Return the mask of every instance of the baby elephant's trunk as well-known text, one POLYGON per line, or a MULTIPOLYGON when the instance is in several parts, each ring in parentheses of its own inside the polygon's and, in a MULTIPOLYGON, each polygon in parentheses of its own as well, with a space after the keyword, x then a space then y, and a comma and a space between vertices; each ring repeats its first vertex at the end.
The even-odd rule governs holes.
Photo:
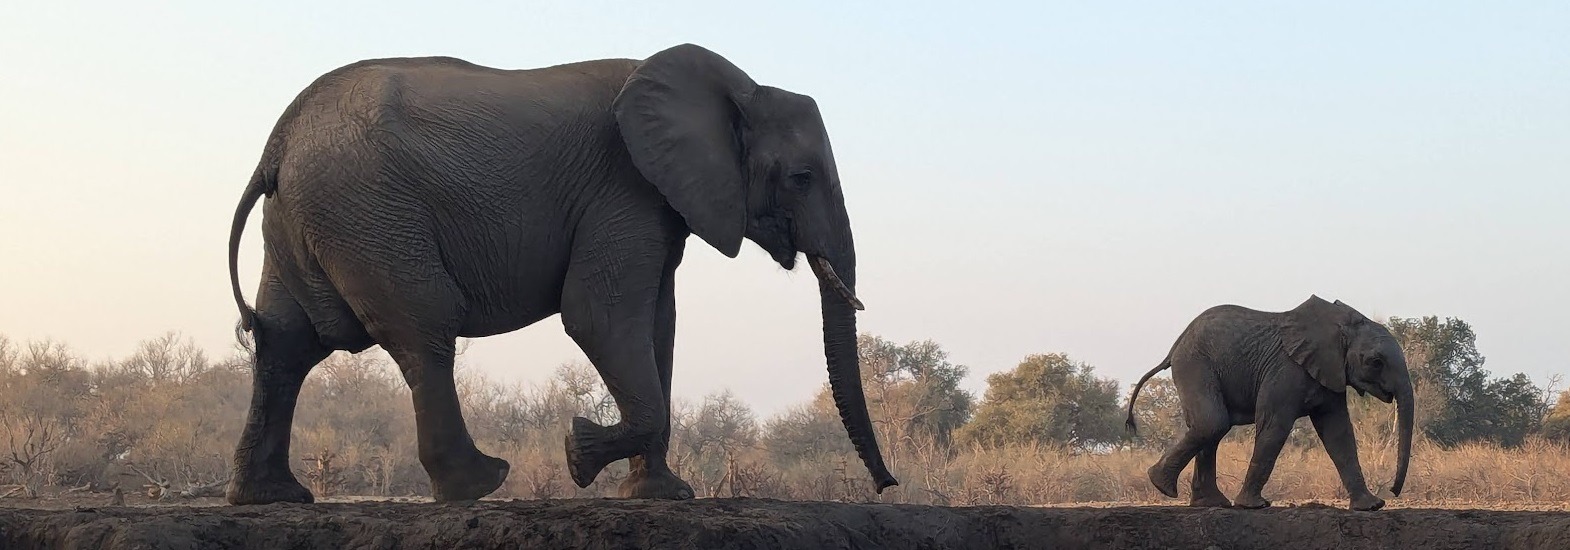
POLYGON ((1411 382, 1407 380, 1398 387, 1396 394, 1396 399, 1398 410, 1398 447, 1397 468, 1391 489, 1392 494, 1398 496, 1402 492, 1410 461, 1412 440, 1413 436, 1414 406, 1413 390, 1411 382))

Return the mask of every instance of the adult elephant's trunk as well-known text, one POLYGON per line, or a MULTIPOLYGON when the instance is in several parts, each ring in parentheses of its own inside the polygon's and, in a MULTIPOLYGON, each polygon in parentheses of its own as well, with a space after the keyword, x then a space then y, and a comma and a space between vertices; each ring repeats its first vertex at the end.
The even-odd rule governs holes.
POLYGON ((809 262, 819 281, 825 352, 828 368, 830 386, 834 401, 850 439, 873 479, 878 493, 898 483, 885 466, 867 409, 860 373, 855 320, 855 311, 862 306, 854 295, 855 275, 854 252, 832 260, 819 256, 810 256, 809 262))
POLYGON ((1398 447, 1397 468, 1391 490, 1392 494, 1398 496, 1402 492, 1410 461, 1413 433, 1414 411, 1414 393, 1410 376, 1398 386, 1396 393, 1396 399, 1398 410, 1398 447))

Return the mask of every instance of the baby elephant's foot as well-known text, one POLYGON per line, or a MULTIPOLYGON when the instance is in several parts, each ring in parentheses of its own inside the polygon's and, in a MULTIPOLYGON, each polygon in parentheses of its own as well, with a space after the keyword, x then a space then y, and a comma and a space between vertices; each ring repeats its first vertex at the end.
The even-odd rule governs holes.
POLYGON ((1211 494, 1209 495, 1196 495, 1191 498, 1190 507, 1230 508, 1232 504, 1227 498, 1220 494, 1211 494))
POLYGON ((632 474, 621 484, 619 493, 622 498, 681 500, 694 499, 694 493, 690 485, 668 470, 656 470, 632 474))
POLYGON ((1385 504, 1384 500, 1372 494, 1366 492, 1351 499, 1351 509, 1357 511, 1374 511, 1383 508, 1385 504))
POLYGON ((1178 472, 1169 472, 1158 462, 1147 470, 1148 477, 1157 490, 1167 497, 1176 498, 1178 494, 1177 490, 1178 472))
POLYGON ((1254 495, 1239 495, 1234 501, 1234 506, 1245 509, 1261 509, 1271 507, 1271 502, 1263 498, 1259 495, 1254 495))

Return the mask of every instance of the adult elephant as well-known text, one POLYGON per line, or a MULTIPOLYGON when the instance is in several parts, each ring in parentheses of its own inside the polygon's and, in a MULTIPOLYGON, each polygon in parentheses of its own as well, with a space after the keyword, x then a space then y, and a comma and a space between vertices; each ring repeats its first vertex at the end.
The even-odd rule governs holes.
POLYGON ((1271 504, 1260 495, 1296 419, 1309 416, 1356 510, 1378 510, 1385 502, 1366 488, 1347 404, 1346 387, 1397 405, 1398 458, 1391 494, 1401 494, 1410 459, 1413 424, 1413 387, 1402 349, 1388 330, 1340 301, 1331 303, 1312 295, 1296 308, 1285 312, 1264 312, 1233 305, 1214 306, 1197 316, 1175 342, 1166 358, 1137 382, 1129 399, 1127 425, 1134 429, 1134 405, 1142 385, 1156 373, 1170 367, 1188 431, 1148 472, 1153 485, 1167 497, 1177 497, 1177 478, 1189 461, 1196 458, 1191 497, 1191 506, 1231 506, 1216 484, 1216 453, 1218 444, 1234 425, 1256 425, 1255 447, 1236 504, 1244 508, 1264 508, 1271 504))
POLYGON ((593 362, 620 409, 621 421, 608 427, 575 417, 565 442, 570 475, 582 488, 612 461, 631 458, 631 473, 619 490, 624 497, 683 499, 693 491, 667 467, 675 312, 674 277, 690 233, 732 258, 749 238, 787 270, 804 254, 819 281, 825 352, 833 394, 842 420, 879 492, 897 483, 883 463, 862 393, 856 348, 856 251, 829 138, 813 98, 756 83, 722 56, 689 43, 661 51, 645 60, 605 59, 527 70, 498 70, 447 57, 366 60, 329 72, 301 92, 278 120, 234 216, 229 245, 230 277, 242 315, 240 329, 255 333, 253 401, 236 451, 227 500, 233 504, 313 501, 288 468, 290 431, 297 396, 308 370, 335 350, 360 351, 378 343, 394 358, 412 391, 420 456, 437 501, 470 500, 489 494, 503 483, 510 465, 478 450, 465 426, 453 380, 455 340, 516 331, 559 311, 565 330, 593 362), (255 310, 246 305, 237 277, 238 244, 250 210, 263 195, 265 258, 255 310))

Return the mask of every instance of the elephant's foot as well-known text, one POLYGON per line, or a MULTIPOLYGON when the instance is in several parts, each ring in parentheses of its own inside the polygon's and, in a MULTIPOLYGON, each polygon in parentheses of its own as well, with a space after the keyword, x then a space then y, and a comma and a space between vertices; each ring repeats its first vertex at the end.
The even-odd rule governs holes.
POLYGON ((694 498, 694 493, 689 484, 678 477, 671 471, 664 468, 651 471, 634 472, 620 485, 620 497, 625 498, 684 500, 694 498))
POLYGON ((1163 464, 1159 462, 1147 470, 1148 477, 1157 490, 1167 497, 1174 498, 1178 497, 1177 485, 1179 472, 1170 472, 1163 468, 1163 464))
POLYGON ((226 487, 225 498, 230 505, 268 504, 284 502, 309 504, 315 502, 312 493, 297 481, 293 474, 284 469, 271 476, 260 476, 237 472, 226 487))
POLYGON ((1385 504, 1384 500, 1372 494, 1366 492, 1351 499, 1351 509, 1357 511, 1374 511, 1383 508, 1385 504))
POLYGON ((616 430, 601 426, 583 417, 573 417, 570 433, 565 437, 566 459, 570 474, 575 484, 581 488, 587 488, 603 469, 612 462, 625 457, 616 455, 614 451, 622 442, 616 430))
POLYGON ((1256 494, 1254 495, 1239 495, 1234 502, 1235 507, 1246 509, 1261 509, 1271 507, 1271 502, 1256 494))
POLYGON ((436 502, 466 501, 477 500, 494 492, 504 483, 510 471, 510 465, 506 460, 486 455, 476 449, 469 458, 457 461, 430 472, 433 497, 436 502))
POLYGON ((1198 494, 1191 497, 1190 506, 1193 507, 1228 508, 1232 506, 1231 501, 1221 494, 1218 493, 1214 494, 1198 494))

